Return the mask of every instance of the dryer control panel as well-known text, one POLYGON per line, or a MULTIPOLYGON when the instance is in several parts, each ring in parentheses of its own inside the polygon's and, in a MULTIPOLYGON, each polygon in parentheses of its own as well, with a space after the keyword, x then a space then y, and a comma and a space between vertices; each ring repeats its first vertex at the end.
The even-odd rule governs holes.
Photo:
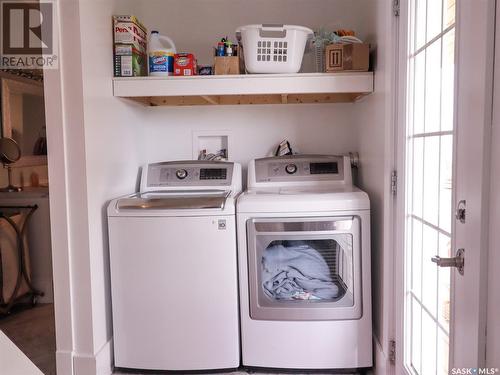
POLYGON ((232 184, 234 164, 229 162, 184 161, 182 162, 166 162, 150 164, 144 167, 141 183, 141 191, 156 190, 159 188, 176 187, 183 188, 190 187, 203 188, 230 187, 232 184))
MULTIPOLYGON (((343 182, 352 183, 350 173, 344 174, 345 164, 344 156, 316 155, 290 155, 292 156, 274 157, 257 159, 250 166, 249 175, 249 179, 252 175, 257 183, 267 183, 280 182, 291 183, 329 181, 338 183, 343 182)), ((252 185, 251 180, 248 185, 252 185)))

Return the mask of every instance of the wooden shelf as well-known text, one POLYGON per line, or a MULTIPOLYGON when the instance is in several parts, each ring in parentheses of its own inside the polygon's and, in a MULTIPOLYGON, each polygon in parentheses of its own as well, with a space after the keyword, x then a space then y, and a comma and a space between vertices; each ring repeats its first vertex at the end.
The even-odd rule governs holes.
POLYGON ((113 83, 114 96, 133 100, 149 106, 210 105, 258 104, 334 103, 344 102, 354 102, 360 98, 373 92, 373 72, 349 72, 347 73, 313 73, 291 74, 262 74, 174 77, 148 77, 114 78, 113 83))

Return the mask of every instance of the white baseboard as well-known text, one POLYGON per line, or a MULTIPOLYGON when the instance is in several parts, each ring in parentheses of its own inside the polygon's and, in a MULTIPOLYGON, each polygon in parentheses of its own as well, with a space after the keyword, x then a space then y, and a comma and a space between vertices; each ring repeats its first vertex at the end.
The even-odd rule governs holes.
POLYGON ((56 370, 58 375, 72 375, 73 373, 73 352, 71 351, 62 351, 58 350, 57 352, 56 350, 56 370))
POLYGON ((96 359, 94 355, 77 354, 75 353, 73 360, 73 366, 74 370, 73 375, 97 375, 96 368, 96 359))
POLYGON ((74 368, 74 375, 108 375, 112 374, 113 370, 112 345, 112 341, 111 339, 103 345, 96 355, 76 354, 74 356, 73 364, 74 368))

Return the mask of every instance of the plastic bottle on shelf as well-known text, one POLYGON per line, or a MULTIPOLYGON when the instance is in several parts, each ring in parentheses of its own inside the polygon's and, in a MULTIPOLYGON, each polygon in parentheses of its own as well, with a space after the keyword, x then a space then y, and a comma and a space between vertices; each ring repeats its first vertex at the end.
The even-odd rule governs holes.
POLYGON ((154 76, 164 76, 173 75, 174 55, 176 52, 176 48, 174 42, 167 36, 160 35, 158 31, 151 31, 149 43, 149 75, 154 76))
POLYGON ((226 44, 226 56, 233 56, 233 51, 232 44, 229 40, 226 44))

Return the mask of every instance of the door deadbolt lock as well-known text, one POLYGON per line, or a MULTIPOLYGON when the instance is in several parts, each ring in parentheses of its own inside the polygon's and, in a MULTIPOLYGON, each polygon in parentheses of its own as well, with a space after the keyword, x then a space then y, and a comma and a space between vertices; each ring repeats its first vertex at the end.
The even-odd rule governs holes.
POLYGON ((464 270, 465 260, 464 258, 465 254, 465 250, 463 249, 458 249, 455 257, 447 258, 443 258, 437 255, 431 258, 432 262, 436 263, 439 267, 456 267, 460 275, 464 275, 464 270))
POLYGON ((456 219, 462 223, 465 223, 466 219, 466 201, 464 200, 460 200, 457 205, 456 211, 455 215, 456 219))

